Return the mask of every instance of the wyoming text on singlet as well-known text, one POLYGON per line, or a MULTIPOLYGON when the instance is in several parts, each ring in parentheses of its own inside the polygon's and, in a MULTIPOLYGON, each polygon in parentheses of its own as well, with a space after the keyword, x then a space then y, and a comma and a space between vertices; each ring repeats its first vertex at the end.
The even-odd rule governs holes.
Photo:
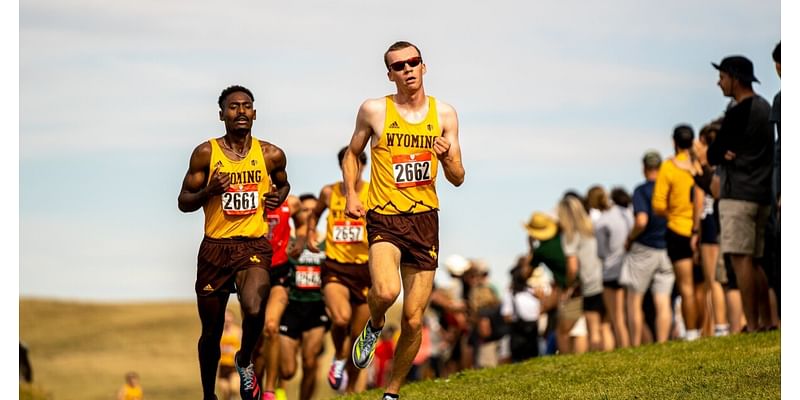
POLYGON ((426 118, 417 123, 410 123, 401 117, 390 95, 386 97, 386 115, 383 129, 378 145, 371 148, 372 163, 371 168, 371 187, 367 203, 367 209, 387 215, 420 213, 438 209, 439 205, 435 185, 438 168, 438 159, 433 150, 434 139, 442 134, 439 124, 435 98, 428 95, 428 112, 426 118))
POLYGON ((271 181, 268 173, 260 144, 257 139, 252 138, 251 148, 244 159, 237 161, 229 159, 222 151, 216 139, 209 140, 212 148, 209 177, 209 182, 214 170, 218 168, 218 173, 226 173, 230 175, 230 186, 222 195, 210 197, 204 206, 205 220, 205 236, 216 239, 238 237, 255 238, 266 235, 268 227, 264 217, 263 195, 271 190, 271 181))

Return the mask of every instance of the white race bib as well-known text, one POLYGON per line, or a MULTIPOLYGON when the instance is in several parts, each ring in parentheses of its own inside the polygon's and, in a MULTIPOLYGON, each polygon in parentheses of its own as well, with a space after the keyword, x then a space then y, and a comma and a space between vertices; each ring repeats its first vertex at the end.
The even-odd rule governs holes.
POLYGON ((346 220, 344 221, 334 221, 333 228, 333 242, 339 244, 349 244, 362 242, 364 238, 364 225, 362 221, 352 221, 346 220))
POLYGON ((432 153, 428 152, 414 154, 400 155, 392 156, 393 171, 396 187, 401 188, 428 185, 432 183, 431 173, 432 163, 432 153))
POLYGON ((298 289, 307 290, 315 290, 321 288, 321 270, 320 266, 309 266, 297 265, 295 272, 295 285, 298 289))
POLYGON ((227 215, 246 215, 253 214, 258 210, 259 201, 258 184, 247 184, 245 185, 231 185, 221 196, 223 212, 227 215))

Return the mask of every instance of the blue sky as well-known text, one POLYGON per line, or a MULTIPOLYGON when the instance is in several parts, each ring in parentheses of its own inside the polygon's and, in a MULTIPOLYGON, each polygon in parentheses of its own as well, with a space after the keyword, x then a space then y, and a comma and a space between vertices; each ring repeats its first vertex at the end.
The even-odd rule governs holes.
POLYGON ((551 210, 566 188, 584 192, 592 184, 632 188, 641 181, 640 157, 650 147, 670 154, 670 132, 680 122, 697 128, 722 114, 727 102, 716 85, 717 73, 709 64, 738 53, 753 59, 760 84, 754 88, 769 101, 781 87, 769 55, 781 36, 780 1, 686 1, 536 2, 498 1, 474 3, 449 1, 365 2, 159 2, 155 1, 23 0, 19 7, 19 294, 25 296, 111 301, 192 299, 197 249, 202 236, 202 212, 183 214, 177 210, 177 195, 194 146, 224 132, 215 101, 222 88, 239 83, 253 90, 258 114, 253 135, 279 145, 287 153, 289 177, 294 193, 317 192, 324 184, 342 179, 334 157, 350 136, 360 102, 393 92, 381 59, 386 47, 397 39, 417 43, 428 67, 425 83, 428 93, 453 105, 459 114, 466 182, 459 189, 440 179, 442 257, 455 253, 488 260, 494 282, 504 286, 512 260, 527 249, 522 223, 535 210, 551 210))

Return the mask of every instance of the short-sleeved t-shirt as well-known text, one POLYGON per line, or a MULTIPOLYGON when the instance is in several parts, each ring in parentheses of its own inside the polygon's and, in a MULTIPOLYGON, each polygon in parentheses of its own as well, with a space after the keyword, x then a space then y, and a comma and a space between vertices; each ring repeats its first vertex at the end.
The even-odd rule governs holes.
POLYGON ((642 211, 648 215, 648 222, 645 229, 634 241, 652 248, 662 249, 666 249, 666 242, 665 238, 667 222, 666 218, 655 215, 652 211, 652 197, 655 181, 648 181, 635 188, 633 195, 633 200, 634 216, 642 211))
POLYGON ((553 274, 553 277, 557 285, 561 288, 566 288, 566 264, 561 242, 561 234, 556 234, 552 239, 539 242, 539 245, 533 251, 533 256, 529 264, 534 268, 544 263, 553 274))
POLYGON ((578 260, 578 275, 581 285, 581 292, 584 297, 592 296, 603 292, 603 267, 602 262, 598 256, 597 247, 597 240, 593 235, 587 236, 576 233, 572 239, 572 241, 568 241, 566 237, 562 237, 563 249, 563 254, 567 257, 572 256, 576 256, 578 260))

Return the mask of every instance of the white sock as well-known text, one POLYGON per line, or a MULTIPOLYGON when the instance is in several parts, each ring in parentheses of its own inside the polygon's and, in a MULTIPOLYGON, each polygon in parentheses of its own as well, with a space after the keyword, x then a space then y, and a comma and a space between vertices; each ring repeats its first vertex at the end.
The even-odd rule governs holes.
POLYGON ((700 333, 698 329, 691 329, 686 331, 686 340, 689 341, 693 341, 699 338, 700 337, 700 333))
POLYGON ((729 324, 716 324, 715 327, 715 336, 727 336, 729 333, 729 324))

